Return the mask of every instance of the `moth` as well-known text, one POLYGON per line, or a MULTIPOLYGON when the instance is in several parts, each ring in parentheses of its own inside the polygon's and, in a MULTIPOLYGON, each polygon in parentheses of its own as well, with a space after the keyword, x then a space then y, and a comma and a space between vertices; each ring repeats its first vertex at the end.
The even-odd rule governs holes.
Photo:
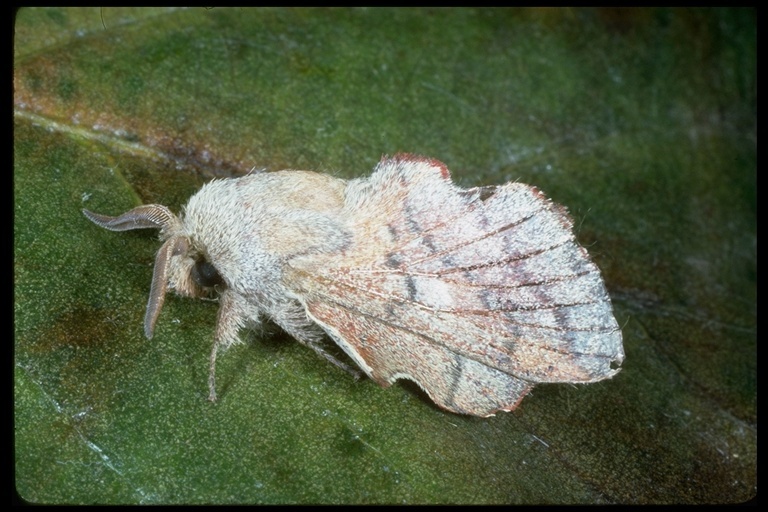
POLYGON ((417 383, 438 406, 451 412, 483 417, 514 409, 537 383, 592 383, 615 376, 624 358, 622 338, 600 271, 574 237, 572 221, 564 208, 548 200, 536 187, 514 182, 498 186, 463 189, 453 184, 448 168, 437 160, 405 154, 382 158, 369 177, 346 180, 319 173, 296 170, 260 173, 208 182, 190 200, 178 217, 163 205, 143 205, 114 218, 84 210, 86 218, 112 231, 158 228, 163 244, 157 254, 144 323, 146 338, 151 338, 168 289, 186 297, 219 297, 219 310, 210 360, 209 399, 215 400, 216 353, 240 341, 240 330, 257 325, 266 317, 337 365, 346 366, 321 348, 324 333, 331 337, 366 375, 385 388, 401 378, 417 383))

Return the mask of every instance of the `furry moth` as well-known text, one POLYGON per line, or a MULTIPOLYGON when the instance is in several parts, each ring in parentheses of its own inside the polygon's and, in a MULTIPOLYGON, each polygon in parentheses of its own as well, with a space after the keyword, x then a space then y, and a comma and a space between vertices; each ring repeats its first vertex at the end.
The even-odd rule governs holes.
POLYGON ((162 246, 157 254, 144 324, 145 335, 151 339, 168 288, 182 296, 203 297, 218 294, 220 305, 210 361, 209 398, 215 400, 215 367, 217 352, 239 341, 239 331, 268 317, 293 337, 344 367, 318 346, 324 332, 331 337, 370 378, 386 388, 399 378, 415 381, 437 405, 452 412, 487 417, 498 411, 512 411, 536 383, 591 383, 615 376, 624 357, 621 332, 598 268, 575 239, 569 214, 533 187, 520 183, 465 189, 455 186, 444 163, 410 154, 381 159, 370 177, 346 180, 315 172, 287 170, 211 181, 190 199, 179 217, 162 205, 142 205, 115 218, 83 210, 86 217, 101 227, 116 231, 149 228, 159 229, 162 246))

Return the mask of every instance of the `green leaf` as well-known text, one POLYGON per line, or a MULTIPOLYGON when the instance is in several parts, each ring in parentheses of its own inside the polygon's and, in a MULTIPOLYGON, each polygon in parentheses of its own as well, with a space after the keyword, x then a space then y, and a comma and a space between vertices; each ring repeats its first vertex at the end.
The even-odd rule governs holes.
POLYGON ((748 500, 756 494, 756 26, 753 10, 397 9, 196 9, 28 8, 17 12, 14 72, 14 396, 16 491, 22 500, 39 503, 731 503, 748 500), (604 274, 624 335, 627 358, 617 378, 588 386, 541 385, 513 412, 486 419, 457 416, 438 409, 414 386, 404 382, 384 390, 368 379, 355 380, 272 326, 218 357, 219 403, 207 403, 207 365, 218 305, 169 296, 151 342, 143 338, 142 323, 157 243, 156 232, 110 233, 88 222, 81 208, 114 215, 142 203, 162 203, 176 210, 209 178, 244 174, 255 168, 317 170, 348 178, 367 175, 382 155, 403 151, 443 160, 463 187, 517 180, 535 185, 571 210, 579 236, 604 274))

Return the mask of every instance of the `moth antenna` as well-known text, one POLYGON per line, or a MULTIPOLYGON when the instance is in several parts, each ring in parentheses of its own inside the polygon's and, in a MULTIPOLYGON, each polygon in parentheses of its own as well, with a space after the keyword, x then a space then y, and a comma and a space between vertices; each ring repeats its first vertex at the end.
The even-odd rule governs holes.
POLYGON ((144 321, 144 327, 145 335, 148 339, 152 338, 156 322, 164 303, 168 280, 168 271, 170 262, 172 256, 182 254, 188 250, 189 242, 187 238, 175 236, 166 241, 161 247, 157 254, 156 258, 148 303, 144 321))
POLYGON ((82 210, 85 216, 90 220, 101 227, 114 231, 125 231, 129 230, 150 228, 159 229, 166 231, 170 228, 176 226, 179 222, 177 217, 166 207, 162 205, 151 204, 137 207, 116 217, 113 217, 95 213, 85 209, 82 210))

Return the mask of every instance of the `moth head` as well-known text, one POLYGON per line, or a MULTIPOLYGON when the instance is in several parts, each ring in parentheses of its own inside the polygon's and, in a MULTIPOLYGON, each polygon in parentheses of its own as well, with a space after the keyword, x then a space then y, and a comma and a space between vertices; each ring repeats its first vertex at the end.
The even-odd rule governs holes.
POLYGON ((165 241, 156 256, 151 288, 144 321, 144 330, 147 338, 152 338, 156 322, 162 308, 169 285, 181 295, 195 297, 209 296, 216 286, 223 285, 224 281, 216 269, 198 249, 194 247, 189 237, 184 232, 181 220, 165 206, 152 204, 140 206, 116 217, 97 214, 84 209, 83 213, 90 220, 101 227, 114 231, 122 231, 152 228, 161 230, 160 238, 165 241))

